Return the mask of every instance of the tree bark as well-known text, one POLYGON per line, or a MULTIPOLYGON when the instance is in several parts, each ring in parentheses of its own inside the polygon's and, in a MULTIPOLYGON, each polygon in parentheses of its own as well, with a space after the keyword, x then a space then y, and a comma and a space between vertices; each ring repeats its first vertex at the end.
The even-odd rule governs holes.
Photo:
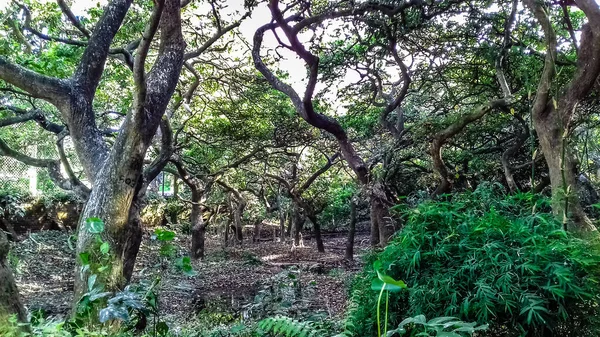
POLYGON ((345 254, 345 259, 349 261, 353 261, 354 251, 354 245, 356 226, 357 217, 356 212, 357 212, 355 203, 352 199, 350 202, 350 220, 347 240, 345 254))
POLYGON ((130 282, 133 272, 137 255, 138 254, 142 239, 142 229, 143 227, 141 219, 141 210, 143 209, 144 205, 143 199, 136 197, 133 201, 129 213, 129 219, 125 230, 126 236, 126 240, 123 253, 123 273, 126 283, 130 282))
POLYGON ((292 213, 294 236, 294 243, 295 247, 300 245, 300 240, 301 232, 303 228, 305 220, 303 215, 301 213, 301 209, 299 205, 295 204, 294 203, 292 213))
POLYGON ((320 225, 318 222, 317 217, 315 214, 309 214, 308 217, 311 222, 312 222, 314 230, 314 234, 316 242, 318 252, 323 253, 325 252, 320 225))
POLYGON ((20 299, 18 290, 9 265, 7 263, 7 255, 9 251, 9 243, 5 233, 0 229, 0 324, 6 323, 6 320, 9 315, 16 315, 16 316, 20 322, 27 322, 27 316, 26 311, 20 299))
MULTIPOLYGON (((114 5, 126 12, 130 2, 124 1, 111 2, 102 20, 119 20, 108 34, 101 25, 96 28, 74 77, 74 84, 83 94, 74 96, 66 110, 62 109, 69 119, 69 128, 75 144, 76 151, 93 183, 93 189, 83 211, 78 229, 77 255, 94 252, 95 237, 85 226, 87 218, 98 217, 105 222, 105 230, 101 235, 103 240, 110 244, 113 261, 108 275, 99 275, 98 281, 104 284, 107 290, 122 289, 126 282, 126 252, 138 251, 133 241, 129 239, 131 225, 136 226, 136 221, 130 222, 131 209, 135 197, 143 187, 143 161, 176 86, 182 66, 185 47, 181 29, 180 4, 179 0, 166 0, 157 5, 147 26, 135 60, 134 69, 134 81, 136 85, 134 107, 128 114, 115 144, 106 157, 107 152, 101 138, 91 131, 97 130, 91 105, 95 89, 101 76, 112 38, 120 26, 123 17, 114 18, 110 10, 114 5), (149 74, 144 73, 145 59, 155 32, 159 27, 161 31, 159 52, 155 62, 149 74), (94 49, 97 44, 106 52, 99 65, 94 49)), ((75 305, 86 289, 89 272, 77 267, 78 272, 75 281, 75 305)), ((134 266, 132 262, 127 262, 127 268, 134 266)))
POLYGON ((293 206, 286 212, 287 222, 287 227, 285 233, 285 237, 290 237, 290 239, 292 235, 292 231, 294 220, 294 215, 293 206))
POLYGON ((577 230, 586 231, 595 230, 595 227, 584 211, 579 198, 577 175, 577 167, 576 160, 573 158, 571 149, 563 135, 564 131, 561 126, 560 122, 555 119, 558 113, 550 113, 544 116, 534 115, 534 125, 537 132, 540 145, 548 166, 551 190, 552 192, 552 209, 554 214, 566 227, 569 216, 572 218, 577 230))
POLYGON ((194 259, 200 259, 204 258, 205 254, 205 247, 206 225, 203 218, 201 202, 202 197, 202 193, 196 190, 192 191, 192 207, 190 219, 192 228, 191 257, 194 259))
POLYGON ((577 69, 572 80, 557 98, 552 97, 553 83, 556 75, 555 64, 557 53, 557 37, 544 4, 531 0, 524 0, 525 4, 533 14, 542 29, 547 48, 543 71, 540 78, 532 108, 532 114, 534 126, 539 138, 540 145, 549 168, 549 174, 552 193, 552 209, 556 217, 567 227, 569 216, 573 219, 574 231, 596 231, 595 227, 585 213, 578 197, 577 171, 576 162, 572 154, 568 139, 571 121, 579 102, 588 95, 596 83, 600 74, 600 15, 600 8, 597 3, 592 0, 579 0, 575 2, 588 18, 588 23, 582 27, 581 40, 577 63, 577 69))
POLYGON ((236 230, 236 238, 237 242, 241 245, 243 242, 243 223, 242 218, 244 210, 246 206, 246 204, 245 200, 237 200, 237 205, 235 209, 234 217, 236 230))
POLYGON ((279 197, 279 211, 280 231, 280 242, 285 242, 285 228, 286 216, 287 212, 283 209, 281 201, 281 197, 279 197))

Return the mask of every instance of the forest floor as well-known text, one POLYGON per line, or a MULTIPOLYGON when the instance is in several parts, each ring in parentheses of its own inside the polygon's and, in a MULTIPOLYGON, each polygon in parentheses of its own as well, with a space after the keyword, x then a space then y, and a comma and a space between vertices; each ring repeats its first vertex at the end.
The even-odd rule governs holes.
MULTIPOLYGON (((290 310, 303 311, 308 314, 317 312, 332 318, 338 318, 345 312, 348 283, 360 268, 359 262, 349 263, 343 259, 346 236, 324 235, 326 253, 321 254, 316 251, 314 240, 305 242, 305 246, 291 253, 290 245, 272 241, 256 243, 244 242, 242 247, 223 247, 223 243, 213 238, 208 238, 206 246, 206 259, 192 262, 196 275, 189 277, 175 267, 174 258, 166 258, 160 254, 161 242, 152 240, 151 233, 146 233, 139 253, 133 282, 144 280, 152 281, 160 275, 159 294, 161 317, 164 321, 181 326, 189 326, 190 322, 198 321, 209 310, 227 313, 227 317, 250 316, 259 311, 266 315, 281 313, 290 315, 290 310)), ((31 234, 28 238, 13 245, 9 258, 23 301, 30 311, 41 309, 49 316, 63 319, 70 309, 73 293, 73 279, 75 267, 74 237, 72 232, 44 231, 31 234)), ((185 255, 189 246, 189 235, 177 235, 173 242, 179 256, 185 255)), ((355 252, 360 252, 368 246, 368 238, 364 235, 357 235, 355 252)))

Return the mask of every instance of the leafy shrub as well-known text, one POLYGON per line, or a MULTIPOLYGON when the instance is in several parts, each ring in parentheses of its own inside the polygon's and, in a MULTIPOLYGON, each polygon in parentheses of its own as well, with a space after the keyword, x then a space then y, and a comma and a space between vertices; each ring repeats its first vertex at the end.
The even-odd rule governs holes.
MULTIPOLYGON (((451 196, 451 201, 429 201, 403 213, 407 224, 382 252, 370 256, 370 260, 378 260, 386 274, 405 281, 409 288, 405 293, 390 297, 389 310, 391 326, 397 325, 403 317, 421 314, 429 316, 455 316, 468 321, 475 320, 480 323, 489 323, 491 336, 514 336, 519 335, 536 336, 569 335, 596 336, 594 318, 598 313, 600 270, 600 254, 594 243, 577 238, 565 232, 549 213, 538 211, 547 209, 549 201, 527 194, 504 196, 497 186, 484 185, 474 192, 451 196)), ((374 336, 376 327, 374 314, 376 303, 369 286, 375 274, 370 262, 362 274, 354 281, 352 299, 357 302, 351 307, 348 325, 360 336, 374 336)))

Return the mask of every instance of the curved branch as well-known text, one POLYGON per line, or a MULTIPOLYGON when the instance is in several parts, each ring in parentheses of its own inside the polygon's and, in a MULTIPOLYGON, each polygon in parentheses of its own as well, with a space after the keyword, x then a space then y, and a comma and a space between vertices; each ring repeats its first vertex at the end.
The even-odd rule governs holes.
POLYGON ((464 116, 443 130, 434 135, 430 148, 430 153, 432 157, 434 171, 440 176, 441 182, 433 193, 434 196, 449 192, 452 184, 448 172, 447 168, 443 160, 442 151, 443 145, 451 138, 462 131, 467 125, 481 118, 491 111, 497 108, 504 108, 508 106, 508 102, 502 98, 498 100, 494 100, 480 107, 473 112, 464 116))
POLYGON ((85 185, 81 184, 78 180, 74 181, 67 180, 62 176, 60 168, 60 162, 56 160, 34 158, 10 148, 7 143, 0 139, 0 155, 10 157, 27 165, 36 167, 45 168, 48 172, 50 179, 59 187, 66 190, 72 190, 85 199, 89 196, 90 190, 85 185))
POLYGON ((339 156, 340 154, 336 152, 334 155, 329 158, 327 158, 327 163, 316 171, 306 180, 304 184, 291 194, 296 194, 300 196, 308 189, 317 178, 328 170, 334 165, 335 161, 339 156))
POLYGON ((145 63, 151 43, 158 28, 161 16, 164 6, 164 0, 155 1, 155 5, 149 21, 142 35, 142 38, 135 57, 133 67, 133 76, 136 92, 135 106, 137 110, 137 114, 143 114, 147 91, 145 69, 145 63))
POLYGON ((90 38, 91 34, 89 30, 80 22, 71 10, 64 0, 57 0, 57 2, 62 11, 69 20, 82 34, 88 38, 90 38))
POLYGON ((103 14, 95 28, 73 77, 74 84, 87 99, 92 99, 94 95, 104 69, 105 63, 110 51, 110 46, 126 15, 133 0, 113 0, 106 6, 103 14))
POLYGON ((12 63, 2 56, 0 56, 0 79, 25 91, 35 97, 46 100, 55 105, 58 105, 66 100, 70 89, 68 81, 42 75, 18 65, 12 63))

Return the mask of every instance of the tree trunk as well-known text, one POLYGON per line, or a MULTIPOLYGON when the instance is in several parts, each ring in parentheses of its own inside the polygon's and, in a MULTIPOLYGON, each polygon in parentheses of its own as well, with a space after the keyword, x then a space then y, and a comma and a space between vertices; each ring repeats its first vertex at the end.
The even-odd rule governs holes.
POLYGON ((292 233, 292 229, 294 221, 294 216, 293 205, 286 213, 288 222, 285 234, 286 237, 290 237, 291 239, 292 233))
POLYGON ((27 322, 27 317, 25 309, 20 300, 18 289, 9 266, 6 259, 9 251, 9 244, 5 233, 0 229, 0 324, 6 323, 7 315, 16 315, 16 316, 20 322, 27 322))
POLYGON ((540 145, 548 166, 552 195, 552 207, 554 215, 567 227, 568 215, 572 215, 575 231, 592 231, 596 229, 584 212, 578 197, 576 163, 568 143, 569 128, 578 105, 594 88, 600 75, 600 10, 594 1, 578 1, 577 3, 588 19, 588 23, 582 26, 579 53, 578 51, 577 69, 569 85, 563 89, 558 97, 552 97, 555 88, 557 45, 557 37, 547 10, 544 3, 531 0, 524 0, 525 4, 532 12, 543 31, 546 44, 546 55, 544 61, 544 66, 536 92, 535 99, 532 106, 532 117, 539 139, 540 145))
POLYGON ((241 245, 243 242, 243 225, 242 218, 244 210, 246 206, 246 202, 243 200, 237 200, 237 205, 235 209, 234 216, 235 225, 236 229, 236 241, 241 245))
POLYGON ((315 238, 318 252, 323 253, 325 252, 324 244, 323 243, 320 225, 317 220, 317 216, 314 214, 309 214, 308 217, 310 221, 311 221, 313 225, 315 238))
POLYGON ((357 216, 356 215, 356 206, 355 202, 351 199, 350 206, 351 207, 350 214, 350 219, 348 235, 346 246, 345 255, 345 259, 349 261, 353 261, 354 249, 354 245, 357 216))
POLYGON ((442 158, 442 146, 444 141, 436 137, 432 141, 430 151, 432 157, 433 167, 434 171, 436 172, 440 179, 439 184, 433 194, 435 196, 451 192, 452 183, 449 178, 447 168, 442 158))
POLYGON ((227 247, 229 242, 229 230, 231 223, 231 219, 232 218, 228 217, 226 222, 224 222, 225 226, 224 231, 224 246, 227 247))
MULTIPOLYGON (((206 225, 204 222, 202 211, 202 207, 200 203, 202 195, 203 194, 196 190, 192 192, 192 207, 190 219, 192 228, 191 233, 192 231, 191 254, 193 259, 200 259, 204 258, 205 252, 205 241, 206 225)), ((226 237, 227 240, 227 234, 226 237)))
MULTIPOLYGON (((521 147, 523 146, 529 137, 529 128, 523 118, 515 114, 515 117, 521 125, 521 130, 517 135, 515 139, 515 143, 511 146, 502 154, 501 161, 503 168, 505 179, 511 193, 516 193, 520 189, 514 177, 510 163, 510 159, 516 155, 521 147)), ((535 157, 531 159, 535 162, 535 157)))
POLYGON ((294 204, 293 209, 293 217, 292 215, 293 220, 294 234, 294 245, 299 247, 300 243, 300 238, 301 232, 303 228, 304 222, 304 218, 302 214, 301 213, 300 208, 299 206, 294 204))
POLYGON ((287 211, 286 213, 280 203, 279 210, 280 230, 280 242, 285 242, 285 225, 286 217, 287 211))
POLYGON ((262 221, 258 220, 257 220, 254 227, 253 240, 252 238, 253 243, 259 242, 261 237, 262 223, 262 221))
POLYGON ((378 245, 382 247, 386 246, 389 239, 393 234, 395 230, 391 218, 389 214, 389 208, 385 205, 383 201, 373 195, 371 198, 371 220, 372 224, 371 231, 371 244, 377 241, 374 245, 378 245), (375 229, 372 227, 376 227, 375 229))
POLYGON ((576 161, 571 154, 571 150, 566 139, 562 140, 564 131, 558 118, 558 113, 549 107, 552 111, 543 115, 534 115, 533 122, 538 135, 540 145, 547 163, 549 171, 550 182, 552 193, 552 209, 555 216, 566 226, 570 214, 576 231, 590 231, 596 229, 582 208, 579 198, 578 190, 576 161))
POLYGON ((143 200, 136 196, 133 201, 129 213, 129 219, 125 230, 127 234, 124 250, 123 267, 123 275, 127 283, 130 282, 133 272, 137 255, 141 244, 143 228, 140 215, 143 208, 145 206, 143 200))

